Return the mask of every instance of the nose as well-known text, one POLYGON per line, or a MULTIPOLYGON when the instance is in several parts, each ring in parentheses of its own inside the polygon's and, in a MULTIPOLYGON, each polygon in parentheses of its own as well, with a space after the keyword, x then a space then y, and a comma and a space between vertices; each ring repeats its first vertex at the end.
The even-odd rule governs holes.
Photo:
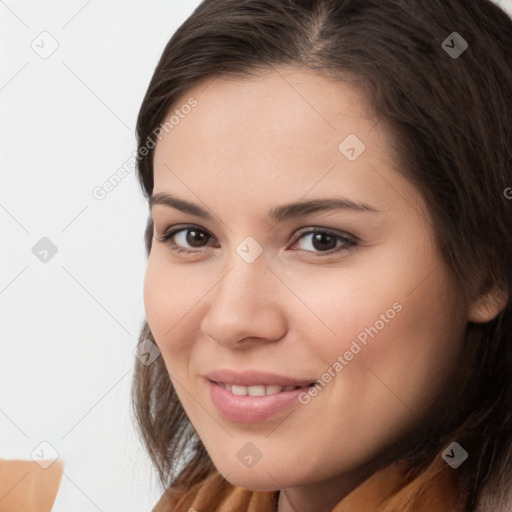
POLYGON ((274 342, 284 337, 288 328, 288 324, 282 299, 282 290, 279 290, 280 283, 267 266, 266 261, 261 257, 253 263, 247 263, 236 255, 228 272, 208 295, 209 299, 209 306, 202 320, 201 327, 203 333, 221 345, 233 348, 245 348, 257 344, 274 342))

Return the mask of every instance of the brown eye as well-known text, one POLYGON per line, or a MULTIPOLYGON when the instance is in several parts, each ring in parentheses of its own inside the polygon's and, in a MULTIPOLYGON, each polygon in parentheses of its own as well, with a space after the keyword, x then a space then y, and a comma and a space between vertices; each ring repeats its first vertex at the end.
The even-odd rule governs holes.
POLYGON ((208 234, 202 231, 194 229, 185 229, 180 233, 186 233, 185 238, 186 243, 193 247, 201 247, 207 242, 209 238, 208 234))
POLYGON ((314 230, 310 230, 302 233, 294 244, 299 249, 307 252, 318 253, 333 253, 349 249, 357 245, 357 241, 352 239, 347 236, 325 230, 318 229, 314 230))
POLYGON ((182 227, 167 231, 161 236, 156 237, 158 240, 164 243, 168 243, 172 249, 178 252, 193 252, 193 249, 200 249, 208 246, 211 239, 213 239, 211 234, 204 230, 194 226, 182 227))
POLYGON ((311 245, 317 250, 321 251, 334 249, 337 245, 337 238, 331 234, 325 233, 315 233, 312 238, 311 245))

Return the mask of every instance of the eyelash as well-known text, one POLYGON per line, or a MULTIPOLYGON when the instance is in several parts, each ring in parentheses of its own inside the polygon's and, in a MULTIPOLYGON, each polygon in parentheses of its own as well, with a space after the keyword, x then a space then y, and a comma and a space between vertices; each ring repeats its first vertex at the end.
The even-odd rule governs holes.
MULTIPOLYGON (((346 246, 338 247, 325 251, 315 251, 303 250, 304 252, 309 253, 308 257, 327 256, 339 253, 343 251, 350 251, 358 245, 358 240, 352 236, 344 236, 332 230, 317 227, 312 229, 301 231, 294 241, 293 245, 307 235, 315 234, 319 233, 334 236, 337 240, 342 242, 346 246), (316 256, 309 256, 312 254, 316 256)), ((186 249, 172 242, 172 238, 181 231, 195 230, 205 234, 213 239, 213 235, 206 230, 196 225, 183 225, 173 229, 167 228, 162 236, 154 235, 159 242, 167 244, 173 252, 184 254, 196 254, 202 252, 205 247, 195 249, 195 250, 186 249)))

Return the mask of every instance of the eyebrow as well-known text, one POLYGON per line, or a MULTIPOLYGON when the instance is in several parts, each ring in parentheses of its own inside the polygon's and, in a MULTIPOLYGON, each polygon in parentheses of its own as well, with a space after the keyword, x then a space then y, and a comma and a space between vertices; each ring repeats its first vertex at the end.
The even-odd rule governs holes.
MULTIPOLYGON (((337 198, 327 197, 295 202, 277 206, 268 211, 267 215, 269 220, 275 223, 279 223, 291 219, 302 217, 310 214, 334 210, 342 210, 360 212, 380 212, 380 211, 364 203, 344 198, 337 198)), ((167 193, 156 193, 149 198, 149 205, 151 210, 156 205, 161 205, 173 208, 178 210, 204 219, 213 220, 213 216, 206 210, 197 205, 167 193)))

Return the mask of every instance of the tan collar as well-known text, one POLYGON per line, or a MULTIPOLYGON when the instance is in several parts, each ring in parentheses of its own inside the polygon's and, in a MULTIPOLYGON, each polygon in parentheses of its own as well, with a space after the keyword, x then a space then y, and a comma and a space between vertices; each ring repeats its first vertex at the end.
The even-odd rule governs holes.
MULTIPOLYGON (((395 463, 377 472, 364 482, 338 503, 331 512, 462 512, 465 508, 464 494, 458 484, 455 471, 438 458, 426 470, 417 475, 413 474, 404 464, 395 463)), ((194 486, 183 495, 170 489, 159 501, 153 512, 187 512, 191 510, 225 512, 277 512, 278 492, 254 492, 234 486, 225 480, 218 472, 214 472, 203 482, 194 486)))

